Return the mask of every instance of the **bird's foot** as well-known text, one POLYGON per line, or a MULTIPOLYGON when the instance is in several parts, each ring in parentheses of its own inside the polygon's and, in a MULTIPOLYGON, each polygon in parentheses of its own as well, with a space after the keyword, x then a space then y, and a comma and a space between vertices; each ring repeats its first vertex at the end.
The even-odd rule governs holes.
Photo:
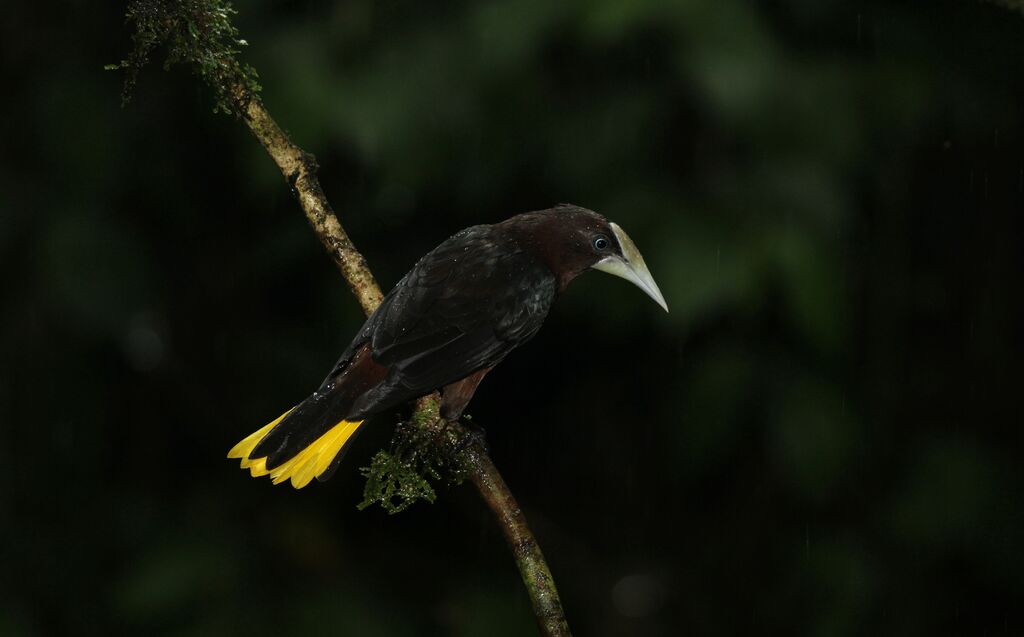
POLYGON ((486 436, 486 432, 484 428, 474 423, 467 417, 458 420, 464 428, 455 444, 455 452, 460 453, 471 445, 475 445, 489 455, 490 451, 486 436))

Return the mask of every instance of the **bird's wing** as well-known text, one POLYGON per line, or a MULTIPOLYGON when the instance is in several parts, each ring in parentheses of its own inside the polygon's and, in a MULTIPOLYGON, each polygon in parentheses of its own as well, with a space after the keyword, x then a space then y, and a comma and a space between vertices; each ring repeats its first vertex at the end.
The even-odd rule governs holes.
POLYGON ((458 233, 422 258, 388 295, 363 329, 358 339, 370 345, 373 359, 389 369, 387 379, 358 402, 354 410, 365 412, 402 402, 463 378, 482 368, 493 366, 513 349, 533 336, 541 325, 555 297, 555 279, 547 268, 496 234, 490 226, 477 226, 458 233))

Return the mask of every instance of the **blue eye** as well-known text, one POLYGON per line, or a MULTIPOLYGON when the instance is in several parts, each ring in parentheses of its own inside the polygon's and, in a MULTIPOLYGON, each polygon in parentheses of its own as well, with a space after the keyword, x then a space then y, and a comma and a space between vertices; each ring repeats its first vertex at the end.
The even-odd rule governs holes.
POLYGON ((593 241, 593 245, 596 250, 601 251, 607 249, 609 246, 609 242, 607 238, 603 236, 597 236, 593 241))

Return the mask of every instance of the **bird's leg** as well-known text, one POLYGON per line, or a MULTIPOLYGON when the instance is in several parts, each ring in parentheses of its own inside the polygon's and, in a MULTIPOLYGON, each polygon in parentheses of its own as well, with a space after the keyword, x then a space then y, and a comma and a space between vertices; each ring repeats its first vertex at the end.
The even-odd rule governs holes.
MULTIPOLYGON (((462 413, 474 394, 479 384, 490 369, 485 368, 457 382, 450 384, 443 388, 440 410, 440 414, 446 422, 458 422, 462 417, 462 413)), ((472 443, 476 443, 487 452, 488 446, 483 428, 466 419, 461 422, 466 428, 467 433, 456 444, 456 452, 460 452, 472 443)))
POLYGON ((491 368, 485 368, 446 386, 442 390, 442 396, 440 408, 440 416, 451 423, 459 420, 463 411, 472 398, 480 382, 491 368))
POLYGON ((461 420, 461 424, 464 426, 465 432, 455 446, 455 452, 460 452, 472 444, 479 446, 484 452, 489 454, 489 445, 486 436, 486 430, 481 426, 475 423, 467 416, 465 419, 461 420))
POLYGON ((472 374, 441 389, 441 401, 440 414, 444 421, 452 423, 461 421, 466 428, 466 434, 456 442, 456 453, 461 452, 475 442, 482 450, 487 451, 487 441, 482 427, 462 418, 462 414, 483 378, 491 368, 485 368, 472 374))

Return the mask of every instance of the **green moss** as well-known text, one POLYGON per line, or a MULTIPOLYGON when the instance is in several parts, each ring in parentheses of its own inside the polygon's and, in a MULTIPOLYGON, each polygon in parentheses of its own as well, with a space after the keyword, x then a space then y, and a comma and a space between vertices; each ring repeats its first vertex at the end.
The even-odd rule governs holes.
POLYGON ((440 416, 439 410, 441 405, 438 400, 434 398, 428 398, 423 400, 413 414, 413 422, 418 428, 422 429, 430 426, 439 420, 440 416))
POLYGON ((427 426, 437 421, 437 401, 430 401, 434 404, 414 413, 412 422, 399 423, 389 451, 380 451, 374 456, 370 466, 361 469, 361 473, 367 478, 363 501, 357 506, 361 510, 377 503, 390 514, 401 512, 416 502, 421 500, 433 503, 437 497, 431 482, 443 481, 447 484, 460 484, 464 476, 463 446, 456 443, 456 437, 450 428, 446 427, 440 431, 432 430, 427 426))
POLYGON ((364 500, 357 506, 361 510, 377 503, 391 514, 401 512, 420 499, 433 504, 436 494, 428 479, 438 480, 441 476, 439 469, 443 464, 431 450, 430 437, 417 423, 399 423, 392 441, 390 451, 380 451, 374 457, 369 467, 362 468, 361 473, 368 479, 364 488, 364 500))
POLYGON ((361 472, 368 479, 364 488, 364 499, 357 507, 362 510, 374 504, 378 504, 390 514, 399 513, 418 501, 423 500, 431 503, 435 502, 436 494, 430 483, 414 463, 386 451, 379 451, 374 457, 370 466, 362 468, 361 472))
POLYGON ((261 89, 255 69, 235 59, 241 48, 247 45, 231 22, 231 16, 236 13, 228 0, 135 0, 129 4, 126 14, 126 21, 132 29, 133 50, 127 58, 116 64, 106 65, 107 70, 124 70, 125 76, 122 99, 125 103, 130 100, 140 71, 148 64, 154 51, 166 47, 165 70, 178 63, 188 64, 216 93, 215 112, 239 114, 249 100, 255 97, 261 89))

